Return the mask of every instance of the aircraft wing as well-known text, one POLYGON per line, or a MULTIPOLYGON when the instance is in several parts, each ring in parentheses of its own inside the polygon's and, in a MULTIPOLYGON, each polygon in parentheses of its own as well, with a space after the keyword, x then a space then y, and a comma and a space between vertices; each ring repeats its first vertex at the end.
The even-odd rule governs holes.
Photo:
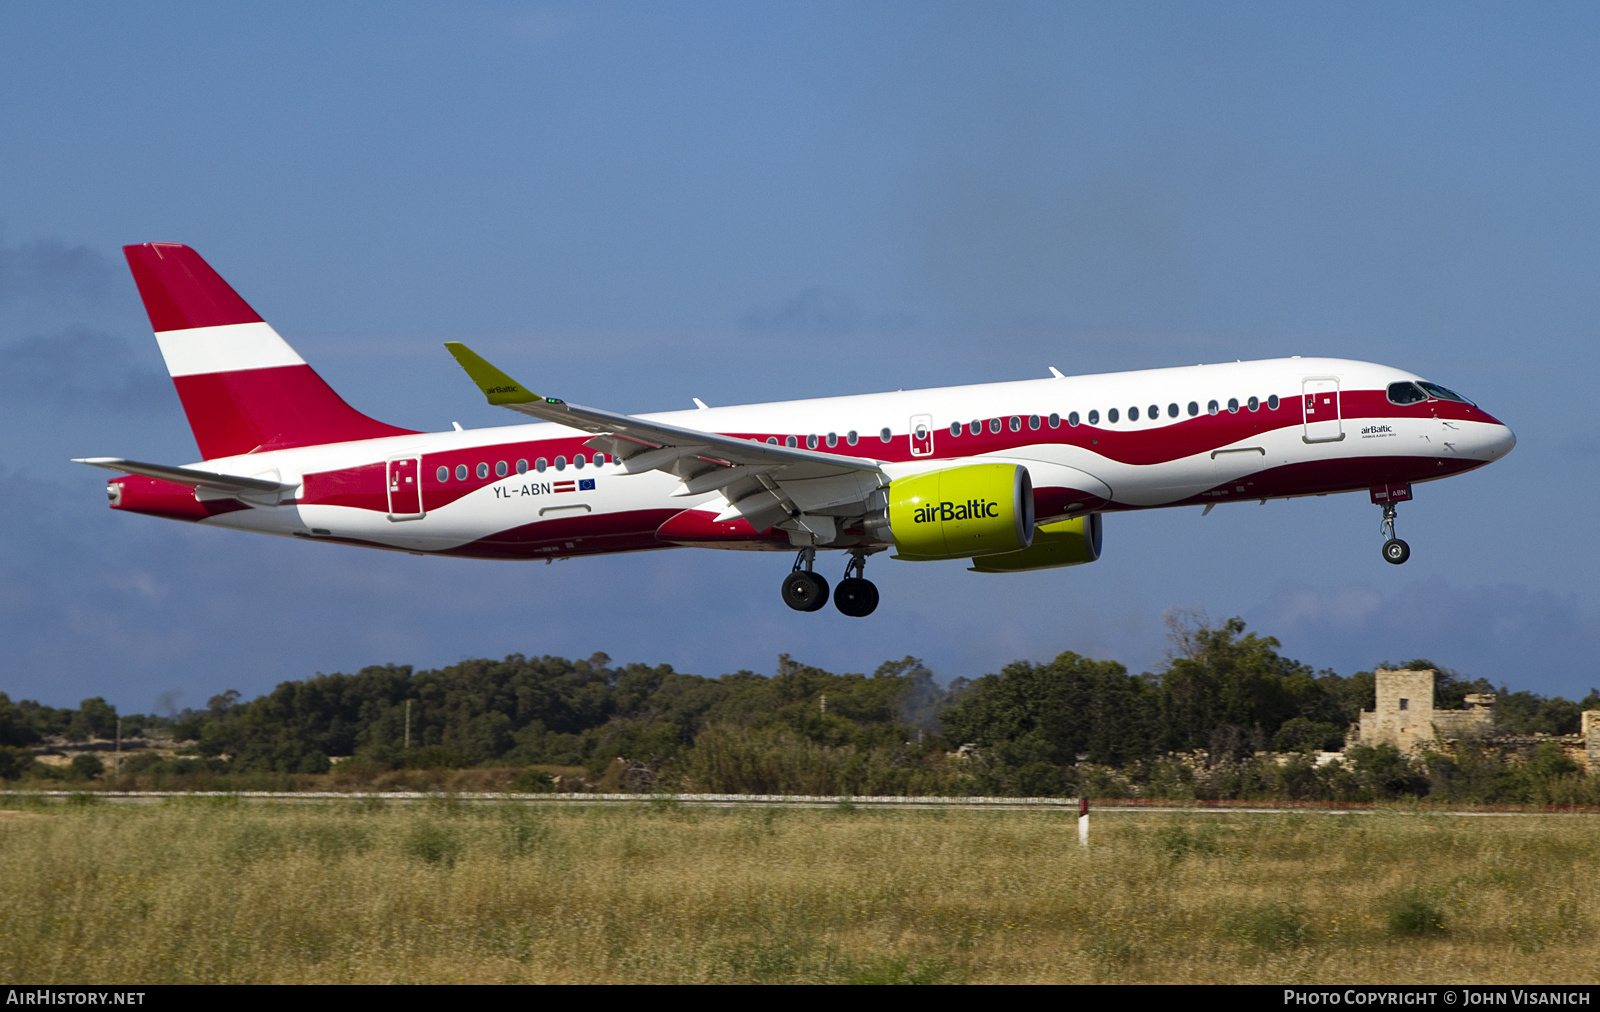
POLYGON ((229 475, 188 468, 147 463, 112 457, 74 458, 73 461, 124 473, 140 475, 203 489, 237 493, 279 493, 292 490, 292 486, 268 479, 229 475))
POLYGON ((759 531, 776 526, 811 532, 820 541, 833 540, 835 517, 861 516, 872 493, 889 482, 877 460, 783 446, 652 421, 536 395, 460 343, 450 341, 445 346, 492 403, 543 420, 596 434, 585 444, 614 455, 628 474, 656 469, 676 476, 684 485, 677 495, 692 496, 718 490, 730 504, 717 520, 743 517, 759 531))

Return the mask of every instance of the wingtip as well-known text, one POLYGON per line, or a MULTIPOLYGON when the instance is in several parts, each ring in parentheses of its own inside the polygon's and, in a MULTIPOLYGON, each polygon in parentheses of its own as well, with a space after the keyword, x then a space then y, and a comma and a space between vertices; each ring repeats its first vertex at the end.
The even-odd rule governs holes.
POLYGON ((490 404, 501 405, 527 403, 544 399, 531 391, 460 342, 445 342, 446 348, 485 395, 490 404))

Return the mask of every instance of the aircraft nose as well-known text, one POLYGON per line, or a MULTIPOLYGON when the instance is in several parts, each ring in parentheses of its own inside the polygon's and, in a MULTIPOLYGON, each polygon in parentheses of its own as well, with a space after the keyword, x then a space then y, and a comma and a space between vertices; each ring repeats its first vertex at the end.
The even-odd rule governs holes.
POLYGON ((1515 435, 1509 427, 1502 424, 1494 427, 1489 438, 1489 445, 1490 459, 1497 460, 1511 451, 1517 443, 1515 435))

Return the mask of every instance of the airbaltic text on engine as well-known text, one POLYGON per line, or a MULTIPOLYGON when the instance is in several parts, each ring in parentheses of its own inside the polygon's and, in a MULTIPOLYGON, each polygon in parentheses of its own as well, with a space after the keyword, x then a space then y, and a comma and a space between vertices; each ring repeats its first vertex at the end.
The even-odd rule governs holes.
POLYGON ((977 500, 969 500, 959 506, 949 501, 925 506, 916 510, 914 520, 919 523, 970 519, 982 517, 995 518, 1000 517, 999 504, 995 501, 984 502, 977 500))

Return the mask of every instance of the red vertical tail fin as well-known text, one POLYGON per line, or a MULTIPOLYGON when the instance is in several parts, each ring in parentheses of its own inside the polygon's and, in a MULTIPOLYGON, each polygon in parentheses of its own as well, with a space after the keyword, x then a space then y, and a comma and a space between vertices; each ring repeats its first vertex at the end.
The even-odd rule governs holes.
POLYGON ((258 451, 407 434, 411 431, 381 423, 353 409, 191 248, 173 243, 150 243, 123 247, 164 358, 204 459, 210 459, 258 451))

